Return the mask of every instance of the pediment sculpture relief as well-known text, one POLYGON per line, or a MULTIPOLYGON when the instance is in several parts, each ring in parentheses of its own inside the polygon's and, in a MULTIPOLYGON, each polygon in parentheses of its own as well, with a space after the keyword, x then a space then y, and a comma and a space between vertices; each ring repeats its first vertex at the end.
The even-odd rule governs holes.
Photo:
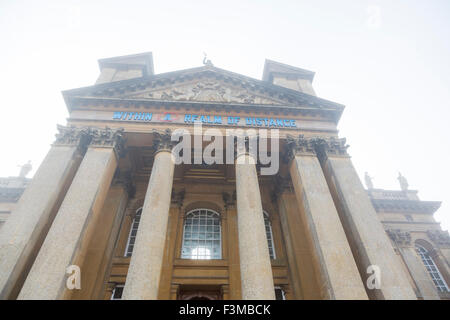
POLYGON ((199 81, 201 82, 191 83, 183 86, 161 90, 156 90, 149 92, 142 92, 132 97, 137 98, 146 98, 160 100, 196 101, 217 102, 239 103, 246 104, 280 104, 280 102, 256 95, 244 88, 226 86, 218 81, 199 81))

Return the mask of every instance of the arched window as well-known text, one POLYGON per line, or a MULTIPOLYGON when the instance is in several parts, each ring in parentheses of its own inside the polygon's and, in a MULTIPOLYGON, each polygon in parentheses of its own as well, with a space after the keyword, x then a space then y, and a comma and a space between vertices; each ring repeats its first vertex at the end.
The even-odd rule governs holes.
POLYGON ((126 247, 125 252, 125 256, 127 257, 131 257, 133 250, 135 242, 136 236, 140 221, 142 211, 142 207, 136 211, 136 214, 133 220, 126 247))
POLYGON ((267 239, 269 252, 271 260, 272 259, 276 259, 275 250, 273 240, 272 230, 271 223, 268 216, 267 212, 263 211, 264 215, 264 219, 266 235, 267 239))
POLYGON ((218 213, 209 209, 196 209, 187 213, 184 224, 181 258, 186 259, 221 259, 221 228, 220 217, 218 213))
POLYGON ((433 259, 425 248, 419 245, 415 246, 417 252, 421 258, 437 289, 441 292, 449 292, 449 289, 445 281, 439 271, 433 259))

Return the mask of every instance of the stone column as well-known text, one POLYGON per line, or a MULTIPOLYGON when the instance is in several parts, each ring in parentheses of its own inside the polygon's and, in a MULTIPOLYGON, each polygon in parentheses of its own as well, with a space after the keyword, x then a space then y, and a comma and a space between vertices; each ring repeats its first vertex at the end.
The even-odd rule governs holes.
POLYGON ((411 242, 411 236, 409 232, 396 229, 391 229, 386 231, 397 247, 400 254, 419 292, 419 295, 425 300, 439 300, 440 298, 431 278, 416 251, 413 244, 411 242))
POLYGON ((235 164, 236 170, 236 194, 237 200, 239 251, 242 294, 242 299, 247 300, 274 300, 275 298, 272 269, 265 230, 264 219, 259 186, 255 163, 255 159, 245 149, 238 146, 237 155, 235 164))
POLYGON ((330 139, 315 139, 315 145, 330 189, 334 197, 343 226, 349 239, 364 283, 370 275, 367 271, 368 266, 376 266, 380 268, 381 274, 381 289, 372 289, 367 291, 370 298, 375 299, 417 299, 414 291, 397 259, 394 251, 379 219, 346 151, 345 139, 328 138, 330 139))
POLYGON ((166 130, 164 133, 156 132, 155 143, 156 152, 148 187, 146 193, 139 226, 127 276, 122 299, 127 300, 156 300, 158 295, 160 279, 163 261, 164 249, 166 239, 174 171, 175 162, 171 150, 172 146, 170 130, 166 130))
POLYGON ((287 143, 290 161, 290 172, 301 214, 305 223, 316 266, 318 271, 321 296, 325 299, 367 299, 367 295, 338 215, 319 162, 310 141, 300 136, 295 139, 288 136, 287 143))
POLYGON ((128 172, 120 172, 118 169, 112 183, 101 211, 94 227, 95 231, 86 251, 84 264, 80 267, 82 271, 81 286, 81 290, 71 290, 70 300, 89 300, 101 298, 101 294, 107 282, 109 276, 108 267, 113 257, 113 252, 124 216, 129 196, 133 192, 134 188, 131 181, 131 174, 128 172))
POLYGON ((0 299, 15 299, 27 275, 66 192, 81 161, 84 154, 88 138, 85 131, 71 127, 58 126, 59 132, 53 145, 17 204, 16 208, 1 230, 0 235, 0 299))
MULTIPOLYGON (((118 161, 119 154, 123 148, 122 130, 100 129, 90 129, 92 139, 86 154, 60 207, 36 259, 20 292, 18 299, 63 299, 67 294, 66 281, 68 276, 65 269, 71 265, 82 266, 86 252, 94 231, 91 227, 95 225, 102 208, 106 195, 111 183, 118 161)), ((84 271, 80 269, 82 278, 84 271)))

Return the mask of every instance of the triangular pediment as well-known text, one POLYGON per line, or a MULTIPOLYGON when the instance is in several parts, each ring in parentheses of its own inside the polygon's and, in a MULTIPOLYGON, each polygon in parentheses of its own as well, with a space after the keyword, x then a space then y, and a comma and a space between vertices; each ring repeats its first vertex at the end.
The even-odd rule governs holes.
POLYGON ((343 109, 342 105, 294 90, 274 85, 266 81, 259 80, 211 66, 189 69, 108 83, 98 84, 93 86, 70 90, 63 92, 67 104, 70 111, 72 102, 78 99, 102 99, 126 101, 136 101, 140 103, 144 101, 179 102, 194 102, 218 104, 265 106, 294 107, 313 109, 326 109, 336 111, 339 115, 343 109))

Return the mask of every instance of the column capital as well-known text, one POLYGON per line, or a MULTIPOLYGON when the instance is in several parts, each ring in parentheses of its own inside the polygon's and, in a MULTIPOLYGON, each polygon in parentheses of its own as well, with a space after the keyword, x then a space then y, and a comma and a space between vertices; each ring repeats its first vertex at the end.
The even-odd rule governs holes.
POLYGON ((175 205, 179 208, 181 208, 183 205, 185 195, 185 191, 183 188, 181 191, 177 192, 174 192, 176 191, 172 189, 171 198, 171 203, 175 205))
POLYGON ((84 127, 83 128, 79 128, 72 126, 67 126, 57 125, 58 132, 55 136, 55 140, 52 146, 77 146, 81 151, 85 151, 86 148, 90 140, 89 129, 84 127))
POLYGON ((403 231, 399 229, 387 229, 386 232, 390 238, 397 246, 402 247, 409 247, 411 244, 411 236, 410 232, 406 231, 403 231))
POLYGON ((285 162, 289 162, 294 156, 299 155, 305 155, 316 156, 316 155, 320 157, 333 155, 334 156, 343 156, 348 157, 347 148, 350 146, 346 144, 346 138, 326 137, 305 137, 303 134, 296 136, 286 135, 286 147, 287 149, 284 155, 285 162))
POLYGON ((244 155, 249 155, 253 157, 256 164, 257 150, 259 135, 257 134, 246 134, 236 134, 233 136, 234 152, 234 158, 236 161, 238 157, 244 155))
POLYGON ((346 138, 340 138, 332 137, 322 138, 312 138, 312 144, 313 144, 317 154, 320 156, 339 156, 348 157, 347 148, 350 146, 346 144, 346 138))
POLYGON ((307 138, 301 134, 297 136, 287 135, 286 138, 286 147, 287 149, 284 155, 284 161, 287 163, 291 161, 296 155, 307 155, 314 156, 316 155, 314 146, 311 142, 311 138, 307 138))
POLYGON ((103 128, 91 127, 89 129, 89 133, 91 137, 91 140, 88 147, 113 148, 118 158, 125 156, 125 139, 123 134, 124 128, 112 129, 108 127, 103 128))
POLYGON ((234 192, 231 194, 227 192, 223 192, 222 194, 222 198, 224 202, 225 209, 228 209, 235 208, 236 204, 236 191, 232 191, 234 192))
POLYGON ((155 154, 159 152, 164 151, 171 152, 174 145, 176 141, 172 141, 171 139, 172 131, 169 129, 161 130, 153 129, 152 131, 154 135, 154 142, 153 147, 155 150, 155 154))

